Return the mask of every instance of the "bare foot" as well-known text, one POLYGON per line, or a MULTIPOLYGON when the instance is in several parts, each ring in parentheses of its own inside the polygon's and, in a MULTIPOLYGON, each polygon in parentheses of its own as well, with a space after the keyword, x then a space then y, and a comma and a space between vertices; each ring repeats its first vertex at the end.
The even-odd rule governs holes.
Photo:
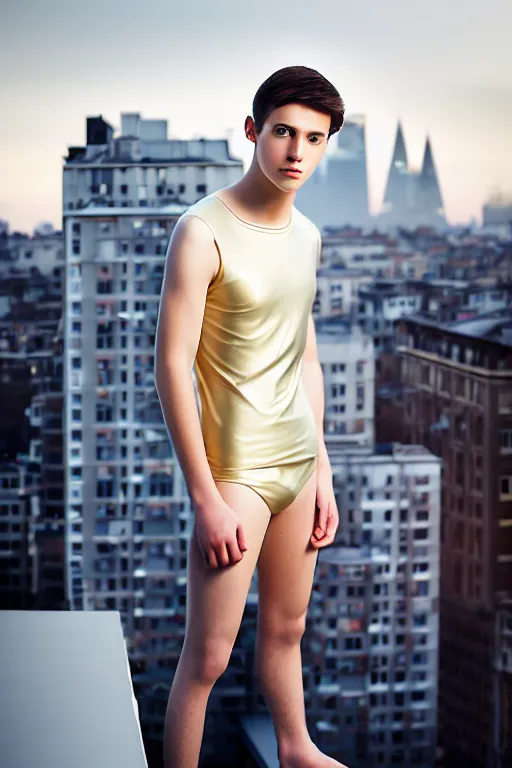
POLYGON ((280 768, 348 768, 348 767, 329 757, 320 751, 312 741, 306 747, 302 746, 299 751, 296 747, 290 747, 279 750, 279 762, 280 768))

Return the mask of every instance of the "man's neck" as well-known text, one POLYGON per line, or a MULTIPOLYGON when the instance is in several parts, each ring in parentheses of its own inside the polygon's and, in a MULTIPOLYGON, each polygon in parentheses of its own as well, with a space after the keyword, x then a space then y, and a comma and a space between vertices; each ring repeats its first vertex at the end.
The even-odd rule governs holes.
POLYGON ((286 193, 281 191, 266 178, 259 168, 252 165, 246 174, 238 181, 220 191, 222 197, 227 204, 232 203, 234 212, 258 225, 279 228, 288 224, 296 193, 292 192, 286 193))

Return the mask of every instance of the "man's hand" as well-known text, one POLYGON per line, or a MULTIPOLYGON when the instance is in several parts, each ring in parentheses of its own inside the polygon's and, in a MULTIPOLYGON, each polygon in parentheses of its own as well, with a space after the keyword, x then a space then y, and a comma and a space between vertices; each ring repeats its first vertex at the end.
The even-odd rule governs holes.
POLYGON ((339 522, 339 515, 334 494, 332 478, 332 471, 329 462, 327 461, 319 465, 317 476, 316 510, 314 528, 310 540, 313 547, 317 549, 327 546, 333 542, 339 522))
POLYGON ((223 499, 219 492, 217 493, 203 505, 195 504, 195 535, 206 566, 210 568, 225 568, 236 564, 242 559, 247 548, 245 533, 239 516, 223 499))

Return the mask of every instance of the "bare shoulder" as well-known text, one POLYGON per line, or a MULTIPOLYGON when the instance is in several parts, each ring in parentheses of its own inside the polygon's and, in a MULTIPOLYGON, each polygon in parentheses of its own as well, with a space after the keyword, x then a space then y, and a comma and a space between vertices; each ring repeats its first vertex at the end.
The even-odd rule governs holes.
POLYGON ((174 267, 173 271, 193 273, 197 279, 208 282, 215 276, 219 267, 219 256, 216 245, 214 233, 205 220, 191 212, 182 216, 177 222, 173 230, 169 244, 167 257, 169 268, 174 267))

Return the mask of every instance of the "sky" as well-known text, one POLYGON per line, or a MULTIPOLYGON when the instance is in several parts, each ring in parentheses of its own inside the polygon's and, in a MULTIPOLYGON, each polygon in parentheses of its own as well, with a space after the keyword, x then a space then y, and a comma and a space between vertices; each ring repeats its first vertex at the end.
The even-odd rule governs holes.
POLYGON ((346 103, 346 113, 366 115, 368 177, 371 213, 380 211, 398 119, 402 122, 410 165, 420 167, 426 136, 430 136, 448 219, 454 224, 480 218, 483 203, 496 191, 512 197, 512 2, 508 0, 432 0, 423 3, 404 0, 339 0, 280 2, 273 0, 195 0, 191 2, 122 0, 0 0, 0 94, 0 218, 8 220, 11 230, 31 231, 42 220, 60 228, 62 205, 62 164, 69 145, 84 145, 86 116, 101 115, 118 130, 121 112, 140 112, 143 118, 167 118, 170 138, 229 137, 231 154, 242 158, 247 169, 254 147, 245 137, 243 124, 258 86, 277 68, 299 64, 315 68, 335 85, 346 103))

